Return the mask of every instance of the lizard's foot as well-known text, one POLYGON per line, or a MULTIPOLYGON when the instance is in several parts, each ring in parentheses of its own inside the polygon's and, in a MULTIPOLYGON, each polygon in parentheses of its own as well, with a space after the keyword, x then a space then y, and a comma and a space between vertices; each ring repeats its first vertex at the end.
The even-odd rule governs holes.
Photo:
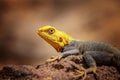
POLYGON ((71 76, 76 79, 77 78, 82 77, 82 80, 85 80, 87 73, 85 68, 81 67, 81 69, 80 67, 78 71, 77 69, 75 73, 71 73, 71 76))
POLYGON ((82 77, 82 80, 85 80, 87 75, 87 73, 93 72, 95 75, 96 76, 97 75, 96 70, 97 69, 95 65, 95 67, 91 67, 87 69, 83 68, 83 67, 79 69, 81 70, 76 70, 76 73, 78 74, 73 74, 70 76, 74 76, 72 77, 76 78, 82 77))
POLYGON ((60 55, 58 56, 51 56, 51 58, 45 61, 48 62, 52 62, 58 60, 59 60, 63 57, 60 55))

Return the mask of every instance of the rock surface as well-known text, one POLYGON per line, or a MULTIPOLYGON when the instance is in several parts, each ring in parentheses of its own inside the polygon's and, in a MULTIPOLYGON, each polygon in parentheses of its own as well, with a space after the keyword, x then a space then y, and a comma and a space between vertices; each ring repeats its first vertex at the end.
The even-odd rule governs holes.
MULTIPOLYGON (((12 65, 4 66, 0 72, 0 80, 80 80, 83 78, 81 77, 74 77, 71 75, 78 75, 78 71, 77 73, 78 68, 82 70, 80 71, 83 72, 82 67, 83 65, 86 69, 88 67, 86 66, 84 61, 83 61, 81 56, 79 55, 71 55, 64 58, 63 57, 60 61, 56 61, 49 63, 44 63, 39 65, 35 67, 30 65, 12 65)), ((118 70, 117 71, 116 67, 106 65, 102 65, 97 67, 97 74, 96 76, 92 73, 87 74, 87 76, 86 80, 119 80, 120 78, 120 74, 118 70)))

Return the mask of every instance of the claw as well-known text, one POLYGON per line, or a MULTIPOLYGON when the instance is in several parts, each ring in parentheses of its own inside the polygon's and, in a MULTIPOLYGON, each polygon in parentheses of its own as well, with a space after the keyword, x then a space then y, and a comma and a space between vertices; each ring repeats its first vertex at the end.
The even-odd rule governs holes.
POLYGON ((56 57, 58 57, 58 61, 59 60, 63 57, 60 55, 56 57))
POLYGON ((59 60, 63 57, 60 55, 58 56, 51 56, 51 58, 45 61, 48 62, 52 62, 58 60, 59 60))
POLYGON ((77 74, 72 74, 73 77, 76 78, 82 77, 82 80, 85 80, 87 76, 87 73, 92 72, 96 75, 95 76, 97 75, 96 70, 97 69, 96 66, 94 67, 86 69, 84 68, 83 67, 78 70, 76 70, 77 74))
POLYGON ((77 75, 80 77, 83 76, 82 79, 83 80, 85 80, 87 75, 86 69, 82 67, 81 70, 83 70, 82 75, 80 70, 78 70, 76 71, 81 74, 77 75))
POLYGON ((51 56, 50 59, 56 58, 55 57, 55 56, 51 56))

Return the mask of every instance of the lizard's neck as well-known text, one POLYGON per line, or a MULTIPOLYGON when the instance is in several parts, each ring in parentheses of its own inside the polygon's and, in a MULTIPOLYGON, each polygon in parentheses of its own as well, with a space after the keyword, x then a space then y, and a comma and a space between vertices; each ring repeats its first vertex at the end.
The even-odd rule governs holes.
POLYGON ((75 39, 72 38, 72 37, 63 32, 62 31, 59 37, 58 35, 58 40, 56 41, 50 41, 50 44, 55 48, 57 52, 61 52, 65 45, 70 44, 68 43, 75 39))

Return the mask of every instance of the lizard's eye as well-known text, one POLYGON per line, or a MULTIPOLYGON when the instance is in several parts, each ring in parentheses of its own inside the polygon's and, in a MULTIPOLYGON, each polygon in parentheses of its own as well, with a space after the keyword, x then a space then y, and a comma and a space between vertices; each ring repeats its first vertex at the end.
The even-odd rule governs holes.
POLYGON ((49 32, 49 34, 53 34, 55 32, 54 29, 50 29, 49 32))

